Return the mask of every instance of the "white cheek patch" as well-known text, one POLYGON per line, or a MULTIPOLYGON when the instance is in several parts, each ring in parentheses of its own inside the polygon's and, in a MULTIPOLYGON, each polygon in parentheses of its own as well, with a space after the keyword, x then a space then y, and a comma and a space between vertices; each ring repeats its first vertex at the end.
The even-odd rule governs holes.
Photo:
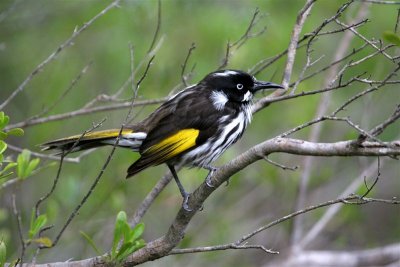
POLYGON ((211 94, 211 100, 214 106, 217 110, 221 110, 226 106, 224 105, 228 102, 228 98, 226 94, 222 92, 218 91, 213 91, 211 94))
POLYGON ((249 91, 248 91, 244 94, 242 102, 246 102, 251 100, 253 96, 253 94, 249 91))

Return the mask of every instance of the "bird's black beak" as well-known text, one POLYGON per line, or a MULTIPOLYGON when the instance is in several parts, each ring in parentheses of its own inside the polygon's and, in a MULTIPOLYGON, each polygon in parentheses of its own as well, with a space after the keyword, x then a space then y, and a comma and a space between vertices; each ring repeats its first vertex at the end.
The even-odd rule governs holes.
POLYGON ((285 88, 281 85, 277 84, 271 82, 261 81, 256 80, 253 87, 253 92, 255 92, 259 90, 267 89, 271 90, 280 88, 281 89, 285 88))

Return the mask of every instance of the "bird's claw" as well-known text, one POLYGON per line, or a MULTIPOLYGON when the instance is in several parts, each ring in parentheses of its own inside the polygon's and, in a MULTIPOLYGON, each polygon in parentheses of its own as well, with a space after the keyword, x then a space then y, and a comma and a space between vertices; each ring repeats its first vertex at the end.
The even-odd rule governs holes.
POLYGON ((213 174, 217 169, 218 168, 212 167, 211 167, 206 168, 210 171, 209 172, 205 180, 207 186, 211 188, 212 188, 216 187, 212 184, 211 178, 213 174))
POLYGON ((182 206, 184 210, 189 212, 193 210, 189 207, 188 203, 190 195, 188 192, 187 194, 185 194, 182 206))

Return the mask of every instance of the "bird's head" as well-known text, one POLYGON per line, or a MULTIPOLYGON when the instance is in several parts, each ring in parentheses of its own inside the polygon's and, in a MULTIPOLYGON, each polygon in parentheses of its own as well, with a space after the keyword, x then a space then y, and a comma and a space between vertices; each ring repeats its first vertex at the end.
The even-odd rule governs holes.
POLYGON ((224 104, 228 101, 240 103, 247 103, 251 101, 255 92, 262 90, 272 89, 283 88, 281 85, 269 82, 257 80, 255 77, 245 72, 238 70, 221 70, 210 73, 199 83, 212 90, 212 97, 214 101, 220 104, 224 104))

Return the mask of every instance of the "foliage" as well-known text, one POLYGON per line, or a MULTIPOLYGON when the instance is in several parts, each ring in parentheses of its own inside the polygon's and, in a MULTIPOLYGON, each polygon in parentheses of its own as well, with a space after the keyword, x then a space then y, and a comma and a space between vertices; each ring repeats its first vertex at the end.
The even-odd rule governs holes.
POLYGON ((29 239, 26 241, 27 243, 32 242, 34 242, 45 247, 51 247, 52 245, 52 241, 47 237, 42 237, 34 238, 45 226, 47 222, 47 216, 46 214, 42 214, 36 217, 35 212, 33 208, 30 222, 30 226, 28 234, 29 239))
MULTIPOLYGON (((134 45, 133 62, 136 80, 143 71, 147 52, 157 25, 157 1, 121 1, 120 8, 111 10, 83 32, 46 67, 37 72, 25 88, 5 110, 15 123, 26 122, 24 138, 12 139, 13 129, 0 130, 0 158, 4 160, 0 169, 0 183, 14 174, 20 183, 17 199, 22 218, 28 218, 33 204, 49 191, 58 169, 50 168, 36 175, 39 162, 28 152, 9 154, 14 157, 3 157, 8 143, 40 153, 38 144, 57 138, 81 133, 106 117, 101 129, 119 127, 128 112, 125 108, 82 114, 76 111, 116 106, 132 97, 130 85, 120 91, 132 71, 129 44, 134 45), (36 124, 29 124, 37 118, 52 118, 75 111, 61 120, 51 120, 36 124), (81 70, 90 64, 90 68, 74 83, 81 70), (22 164, 18 172, 18 158, 22 164), (30 175, 36 179, 26 179, 30 175)), ((161 1, 162 10, 159 36, 160 44, 148 74, 139 91, 137 101, 161 98, 182 88, 181 70, 191 44, 196 43, 186 70, 195 69, 188 79, 189 84, 199 81, 205 74, 218 68, 226 55, 227 42, 238 40, 246 30, 256 6, 262 15, 256 30, 266 29, 265 33, 232 50, 228 68, 248 70, 269 60, 286 49, 298 12, 306 1, 270 1, 260 0, 238 1, 175 1, 161 1)), ((259 162, 232 176, 230 186, 220 188, 205 204, 203 213, 197 215, 195 224, 188 228, 181 247, 192 247, 198 244, 218 244, 226 242, 270 219, 280 217, 291 212, 297 200, 297 186, 304 169, 303 157, 277 153, 270 158, 288 166, 300 165, 297 171, 284 171, 266 162, 259 162)), ((16 89, 32 71, 78 28, 86 23, 111 1, 24 1, 0 0, 0 82, 0 103, 16 89)), ((124 180, 126 169, 139 155, 128 150, 118 150, 93 193, 62 237, 62 243, 49 250, 41 250, 38 261, 51 262, 64 258, 86 258, 94 256, 89 244, 99 255, 100 248, 108 246, 111 239, 115 259, 123 254, 116 243, 125 242, 125 235, 119 230, 107 231, 107 221, 123 208, 131 215, 167 169, 162 166, 147 170, 134 179, 124 180), (86 234, 82 234, 87 242, 75 237, 80 230, 90 233, 96 243, 86 234)), ((23 220, 33 243, 44 247, 48 240, 39 240, 38 233, 49 224, 58 229, 66 223, 66 211, 73 211, 87 190, 110 152, 108 148, 96 150, 88 155, 72 154, 67 157, 80 164, 64 162, 58 185, 54 193, 41 207, 42 217, 23 220)), ((353 207, 349 212, 356 215, 363 213, 363 222, 352 223, 353 216, 334 216, 315 243, 324 243, 324 249, 345 249, 365 246, 365 240, 382 244, 398 241, 399 217, 393 208, 371 205, 368 209, 353 207), (383 216, 388 223, 383 231, 374 231, 383 216), (334 242, 340 237, 345 242, 334 242)), ((254 145, 314 118, 322 95, 314 95, 277 103, 254 115, 252 124, 239 142, 225 153, 215 165, 220 166, 254 145)), ((306 200, 310 204, 336 197, 360 175, 360 170, 373 165, 373 158, 314 158, 306 200)), ((344 112, 365 129, 371 129, 392 112, 400 96, 395 84, 381 94, 379 90, 357 101, 344 112)), ((181 201, 178 190, 171 184, 159 195, 144 220, 149 236, 158 236, 173 219, 181 201)), ((386 29, 393 29, 398 11, 391 5, 371 5, 368 14, 369 21, 365 26, 353 28, 370 40, 382 38, 387 42, 396 44, 399 32, 382 33, 386 29)), ((274 259, 261 252, 247 250, 244 258, 244 252, 231 252, 229 258, 216 253, 203 254, 190 260, 192 266, 256 266, 274 259)), ((311 66, 305 76, 330 64, 344 32, 318 36, 312 43, 311 66)), ((381 81, 392 67, 381 52, 358 66, 350 68, 340 80, 368 71, 362 78, 381 81)), ((318 25, 333 15, 346 0, 317 1, 307 20, 301 35, 313 32, 318 25)), ((374 196, 392 196, 398 194, 399 180, 389 178, 399 173, 399 162, 385 161, 384 174, 374 190, 374 196)), ((330 142, 357 138, 357 131, 338 123, 326 122, 321 129, 320 142, 330 142)), ((286 224, 277 226, 267 234, 258 237, 265 245, 283 249, 290 243, 292 227, 286 224)), ((7 245, 9 257, 18 258, 21 245, 14 217, 10 216, 0 224, 12 235, 7 245)), ((368 85, 354 82, 344 90, 335 91, 328 106, 332 110, 368 85)), ((280 82, 286 60, 285 56, 255 76, 260 79, 280 82)), ((189 191, 202 183, 206 172, 186 169, 179 173, 189 191)), ((300 83, 298 93, 321 88, 330 69, 300 83)), ((306 56, 306 41, 297 52, 292 82, 301 76, 306 56)), ((148 105, 133 109, 133 123, 150 114, 156 106, 148 105)), ((186 257, 170 257, 153 263, 159 266, 185 265, 186 257)), ((0 208, 13 212, 9 201, 14 190, 2 190, 0 194, 0 208)), ((376 51, 370 44, 364 50, 337 65, 341 67, 376 51)), ((384 142, 398 137, 398 122, 388 128, 380 137, 384 142)), ((362 3, 357 0, 339 20, 350 21, 362 3)), ((365 43, 354 35, 348 53, 365 43)), ((320 216, 305 216, 305 232, 320 216)), ((294 137, 308 140, 310 129, 295 133, 294 137)), ((329 32, 344 28, 333 23, 322 31, 329 32)), ((34 248, 27 250, 26 263, 34 248)), ((3 122, 9 122, 3 113, 3 122)))
POLYGON ((31 160, 31 155, 30 151, 26 150, 24 150, 18 155, 17 160, 17 176, 22 180, 30 176, 35 169, 36 169, 40 162, 40 158, 36 158, 31 160))
POLYGON ((135 251, 145 246, 145 243, 143 239, 140 239, 144 231, 144 224, 142 223, 137 224, 134 228, 130 228, 128 223, 126 214, 124 211, 120 211, 117 216, 115 224, 112 246, 110 257, 110 261, 120 263, 135 251))
POLYGON ((400 47, 400 38, 398 34, 397 36, 394 32, 390 31, 385 31, 383 34, 383 38, 387 41, 391 43, 395 44, 395 45, 400 47))
POLYGON ((11 170, 17 166, 17 163, 7 160, 4 159, 4 152, 5 152, 7 148, 7 143, 3 140, 6 138, 10 136, 21 136, 25 133, 24 132, 21 128, 13 128, 6 131, 4 131, 4 129, 9 123, 10 118, 2 111, 0 113, 0 180, 8 177, 14 173, 11 170), (7 163, 4 168, 3 167, 3 163, 7 163))

